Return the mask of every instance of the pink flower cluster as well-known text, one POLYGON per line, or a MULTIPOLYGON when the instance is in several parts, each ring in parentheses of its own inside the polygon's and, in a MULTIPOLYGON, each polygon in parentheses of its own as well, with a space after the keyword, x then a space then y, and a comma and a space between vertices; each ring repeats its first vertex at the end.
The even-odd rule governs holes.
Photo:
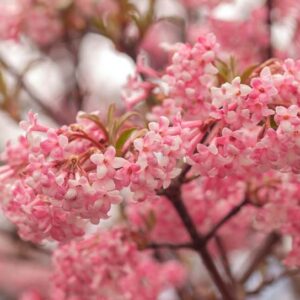
MULTIPOLYGON (((283 259, 288 266, 300 266, 300 70, 300 60, 288 59, 269 59, 272 53, 270 21, 277 22, 284 18, 290 18, 299 23, 300 5, 296 0, 288 0, 288 7, 275 0, 245 11, 244 17, 235 21, 220 20, 212 12, 220 3, 232 1, 210 0, 180 0, 186 10, 187 25, 181 28, 186 38, 193 43, 174 43, 157 61, 151 62, 152 56, 159 55, 158 42, 168 35, 168 41, 172 43, 179 38, 172 27, 180 28, 178 18, 156 18, 150 2, 149 11, 141 12, 129 1, 105 0, 16 0, 0 3, 0 38, 16 40, 24 36, 46 52, 62 42, 66 46, 74 39, 80 41, 85 34, 93 30, 111 39, 119 50, 126 51, 133 59, 137 54, 136 73, 124 88, 123 99, 128 112, 118 117, 114 106, 110 107, 105 118, 99 112, 89 113, 79 112, 74 124, 51 128, 40 123, 36 114, 29 112, 28 119, 20 124, 25 133, 14 143, 9 141, 1 156, 0 177, 1 207, 9 220, 15 224, 22 239, 38 243, 48 240, 58 242, 54 254, 51 288, 43 290, 31 287, 21 296, 21 300, 42 300, 50 290, 47 300, 157 300, 167 290, 189 295, 190 290, 198 291, 191 271, 191 282, 186 285, 186 271, 181 264, 192 251, 199 254, 220 293, 226 295, 227 281, 238 282, 227 265, 233 250, 250 249, 270 233, 279 233, 291 241, 283 259), (97 225, 114 213, 113 207, 118 209, 117 216, 106 230, 97 225), (137 55, 138 50, 143 48, 149 52, 145 56, 137 55), (266 4, 273 5, 274 11, 268 10, 266 4), (202 18, 200 27, 198 15, 202 18)), ((299 46, 296 42, 290 49, 296 53, 299 46)), ((296 38, 300 33, 299 26, 293 31, 296 38)), ((281 56, 285 57, 290 50, 282 50, 281 56)), ((210 289, 209 296, 217 298, 210 289)))
POLYGON ((55 253, 54 258, 54 264, 55 270, 53 275, 54 287, 52 299, 96 300, 135 300, 139 299, 150 300, 156 299, 165 288, 178 287, 184 283, 185 277, 185 272, 183 268, 180 264, 173 261, 162 263, 157 262, 151 258, 150 253, 138 251, 136 245, 132 240, 130 233, 123 229, 112 229, 114 230, 104 231, 96 235, 78 242, 72 242, 59 248, 55 253))
POLYGON ((102 132, 91 124, 80 123, 55 130, 39 124, 34 114, 29 113, 30 120, 21 124, 26 131, 26 137, 20 137, 20 143, 16 146, 9 144, 3 156, 8 165, 2 168, 3 175, 8 179, 2 182, 8 195, 5 206, 5 210, 9 218, 19 226, 21 237, 35 241, 50 237, 59 240, 64 240, 74 236, 79 236, 84 233, 82 220, 89 220, 96 225, 101 218, 107 218, 107 214, 112 203, 117 203, 121 200, 120 191, 122 184, 115 178, 118 171, 127 161, 123 158, 115 156, 115 150, 112 146, 105 149, 95 140, 101 138, 102 132), (20 157, 19 153, 24 153, 20 157))
POLYGON ((281 65, 279 70, 275 69, 273 75, 271 71, 272 67, 264 67, 258 77, 254 77, 248 85, 240 83, 240 78, 235 78, 231 84, 225 83, 220 88, 215 87, 211 88, 211 98, 212 104, 209 116, 216 120, 215 130, 216 134, 207 145, 198 144, 196 152, 191 155, 190 162, 201 174, 211 176, 222 176, 265 171, 272 169, 298 173, 299 155, 297 136, 299 128, 298 107, 298 90, 297 86, 298 82, 299 63, 288 60, 281 65))
MULTIPOLYGON (((160 76, 162 84, 156 84, 165 97, 158 93, 152 95, 158 98, 158 105, 153 106, 148 118, 157 119, 162 115, 167 115, 172 121, 179 112, 183 116, 179 126, 185 130, 181 135, 185 149, 183 160, 192 167, 188 174, 190 178, 200 176, 199 187, 190 184, 182 188, 183 200, 200 232, 207 232, 222 216, 246 197, 249 198, 248 212, 253 208, 253 217, 241 213, 244 223, 238 218, 241 236, 246 236, 252 226, 256 224, 269 224, 265 228, 279 230, 293 237, 293 250, 290 255, 297 262, 298 228, 295 222, 299 204, 294 193, 299 190, 300 148, 299 135, 300 129, 299 98, 300 62, 288 59, 283 62, 276 60, 271 60, 254 69, 246 76, 235 77, 231 82, 220 83, 217 44, 213 35, 203 35, 194 46, 186 45, 179 45, 174 53, 170 64, 162 74, 153 76, 160 76), (231 196, 225 188, 224 194, 214 196, 215 190, 225 185, 236 188, 237 194, 231 196), (224 205, 221 210, 223 214, 216 213, 220 202, 224 205), (291 189, 293 193, 280 194, 285 188, 291 189), (270 195, 278 193, 284 201, 270 195), (215 188, 208 183, 214 182, 215 188)), ((155 241, 166 241, 174 243, 187 242, 187 236, 180 220, 164 196, 155 201, 129 205, 128 214, 132 223, 139 228, 147 225, 148 218, 153 212, 156 220, 149 237, 155 241), (178 240, 174 239, 173 229, 174 225, 180 232, 178 240)), ((229 224, 225 229, 230 234, 231 230, 229 224)))
MULTIPOLYGON (((204 28, 201 28, 202 32, 205 30, 208 32, 213 32, 216 36, 223 50, 222 53, 223 60, 227 57, 232 56, 238 63, 235 68, 244 69, 254 64, 258 64, 267 57, 266 53, 269 43, 268 28, 266 24, 267 14, 266 8, 263 6, 254 9, 248 13, 244 13, 245 17, 238 20, 222 20, 210 15, 205 23, 204 28), (257 45, 254 48, 253 45, 257 45)), ((199 30, 199 26, 192 26, 190 33, 191 39, 199 30)))
POLYGON ((82 119, 80 113, 76 124, 55 129, 46 127, 38 123, 36 114, 29 113, 29 121, 25 121, 20 124, 26 131, 26 136, 22 136, 17 145, 9 143, 1 158, 7 164, 0 169, 2 180, 2 188, 6 197, 3 204, 7 217, 18 226, 22 238, 38 242, 46 238, 51 238, 60 241, 83 235, 85 220, 97 225, 100 220, 107 218, 111 205, 119 203, 124 195, 127 199, 140 201, 156 197, 156 190, 168 187, 173 179, 180 173, 180 166, 185 154, 182 137, 186 131, 180 127, 179 121, 172 126, 166 118, 162 117, 159 123, 151 122, 148 129, 141 130, 140 137, 136 138, 124 158, 116 155, 115 147, 107 144, 106 136, 101 127, 91 120, 82 119))
POLYGON ((172 179, 176 178, 181 173, 180 163, 182 164, 185 154, 185 147, 184 142, 188 136, 185 130, 181 128, 180 123, 170 126, 170 121, 164 117, 160 117, 159 123, 153 122, 149 123, 149 131, 142 137, 134 140, 134 152, 133 152, 135 163, 133 167, 135 171, 131 168, 131 176, 128 177, 131 194, 130 196, 134 199, 139 201, 147 199, 148 200, 156 196, 157 191, 162 188, 167 188, 170 184, 172 179))
POLYGON ((179 44, 177 50, 172 57, 172 62, 166 69, 162 79, 163 84, 167 85, 167 96, 175 100, 177 104, 190 114, 204 119, 207 115, 209 108, 208 100, 210 88, 217 84, 216 75, 218 71, 214 64, 218 52, 219 46, 214 35, 210 34, 199 38, 193 46, 186 44, 179 44))

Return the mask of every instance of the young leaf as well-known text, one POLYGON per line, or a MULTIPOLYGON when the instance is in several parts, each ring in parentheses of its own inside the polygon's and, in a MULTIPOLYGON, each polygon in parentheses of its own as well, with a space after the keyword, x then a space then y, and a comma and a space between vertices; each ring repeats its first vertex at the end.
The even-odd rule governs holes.
POLYGON ((133 111, 132 112, 128 112, 124 114, 117 120, 116 125, 116 131, 118 131, 127 120, 134 116, 138 116, 138 117, 142 116, 137 112, 133 111))
POLYGON ((241 82, 244 83, 247 81, 252 74, 254 70, 259 66, 257 65, 253 65, 249 67, 242 73, 241 78, 241 82))
POLYGON ((116 150, 118 155, 120 155, 122 151, 122 149, 124 145, 130 137, 133 132, 136 131, 136 128, 129 128, 122 132, 118 139, 116 143, 116 150))
POLYGON ((114 121, 115 113, 116 109, 115 104, 111 104, 109 107, 107 117, 107 124, 109 128, 111 126, 113 121, 114 121))
POLYGON ((106 138, 107 140, 108 138, 108 134, 107 130, 100 120, 101 119, 97 116, 92 114, 82 114, 81 116, 80 114, 80 118, 85 119, 87 119, 93 122, 99 126, 104 134, 106 138))

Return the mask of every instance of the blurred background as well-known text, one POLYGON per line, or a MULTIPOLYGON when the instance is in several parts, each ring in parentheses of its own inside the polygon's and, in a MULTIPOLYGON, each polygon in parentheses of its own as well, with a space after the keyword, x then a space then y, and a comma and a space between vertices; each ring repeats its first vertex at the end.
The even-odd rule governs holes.
MULTIPOLYGON (((120 111, 126 109, 123 100, 125 91, 124 87, 129 77, 134 75, 138 57, 142 57, 155 70, 162 70, 169 60, 169 53, 178 42, 195 42, 198 36, 207 32, 214 32, 224 50, 224 58, 235 57, 237 70, 243 70, 273 57, 283 58, 287 57, 298 58, 300 47, 298 39, 300 32, 300 0, 229 0, 225 1, 213 0, 85 0, 0 0, 0 150, 4 147, 8 140, 15 139, 21 132, 17 124, 31 110, 38 112, 41 120, 50 125, 57 126, 74 122, 78 111, 83 110, 89 112, 98 110, 104 113, 111 103, 116 103, 120 111)), ((48 252, 53 245, 41 248, 19 239, 13 226, 1 216, 0 237, 0 299, 24 299, 34 299, 34 290, 47 290, 50 270, 50 260, 48 252)), ((258 296, 254 295, 251 299, 295 300, 300 298, 299 288, 297 279, 283 279, 272 285, 258 296)), ((235 258, 236 269, 238 269, 246 253, 238 253, 235 258)), ((274 273, 278 272, 279 267, 274 262, 274 273)), ((168 299, 168 295, 164 295, 162 299, 168 299)))

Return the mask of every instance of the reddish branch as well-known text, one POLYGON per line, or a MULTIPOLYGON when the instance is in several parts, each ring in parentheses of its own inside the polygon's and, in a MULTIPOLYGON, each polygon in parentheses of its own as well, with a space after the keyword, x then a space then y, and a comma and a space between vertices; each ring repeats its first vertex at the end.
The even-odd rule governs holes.
POLYGON ((204 238, 206 243, 212 238, 215 237, 216 234, 219 229, 231 219, 240 212, 240 211, 243 207, 249 203, 249 201, 247 197, 240 203, 240 204, 235 207, 228 213, 216 224, 214 226, 204 238))
POLYGON ((151 243, 147 245, 147 248, 156 249, 166 248, 175 250, 179 249, 188 248, 193 248, 193 244, 191 243, 178 244, 162 243, 158 244, 154 243, 151 243))
POLYGON ((231 269, 230 263, 228 258, 226 249, 222 239, 219 235, 216 235, 215 238, 217 248, 220 255, 221 260, 226 274, 234 288, 235 288, 236 282, 231 269))
POLYGON ((68 120, 61 114, 51 109, 51 108, 44 104, 44 102, 37 96, 35 94, 24 80, 23 75, 22 75, 5 61, 1 56, 0 58, 0 65, 2 65, 5 69, 8 72, 14 77, 22 89, 28 94, 30 98, 42 108, 45 112, 50 117, 59 124, 64 124, 68 123, 68 120))
POLYGON ((273 4, 273 0, 267 0, 266 4, 267 10, 267 28, 269 37, 269 41, 268 46, 266 52, 267 59, 269 59, 273 57, 274 55, 273 51, 272 38, 272 20, 273 4))
POLYGON ((169 199, 177 213, 180 217, 184 225, 190 236, 194 246, 194 249, 198 252, 202 259, 203 263, 208 271, 214 283, 223 297, 224 300, 233 300, 235 299, 231 294, 230 290, 226 284, 223 280, 211 256, 208 251, 203 237, 197 230, 196 226, 193 221, 185 205, 182 200, 181 195, 181 185, 177 183, 171 185, 165 192, 165 196, 169 199))
POLYGON ((267 237, 261 246, 257 250, 254 254, 252 258, 248 259, 249 262, 243 273, 240 278, 239 283, 244 284, 250 277, 257 268, 264 260, 268 254, 272 251, 273 247, 279 242, 281 238, 280 234, 276 232, 271 232, 267 237))
MULTIPOLYGON (((160 193, 166 196, 172 204, 183 223, 191 238, 193 247, 199 254, 214 283, 221 294, 224 300, 234 300, 235 298, 226 283, 222 278, 207 248, 207 245, 210 239, 215 236, 217 232, 220 228, 240 211, 242 207, 248 203, 248 199, 246 198, 237 206, 233 208, 230 212, 215 225, 207 235, 203 235, 199 233, 182 199, 181 192, 181 187, 186 181, 186 176, 191 169, 191 165, 185 165, 180 175, 167 190, 163 191, 160 193)), ((216 133, 216 123, 213 123, 208 129, 201 142, 204 144, 209 142, 211 135, 216 133)))

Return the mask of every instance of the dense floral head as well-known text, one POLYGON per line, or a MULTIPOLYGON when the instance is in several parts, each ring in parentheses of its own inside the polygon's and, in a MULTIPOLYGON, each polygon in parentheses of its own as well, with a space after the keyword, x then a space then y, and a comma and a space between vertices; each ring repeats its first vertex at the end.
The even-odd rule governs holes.
POLYGON ((19 228, 21 237, 37 242, 46 238, 51 238, 60 241, 83 235, 85 223, 98 224, 100 220, 107 218, 112 204, 118 204, 124 197, 131 201, 136 200, 140 201, 149 200, 156 197, 156 190, 168 187, 173 179, 180 173, 180 169, 185 153, 182 136, 184 131, 179 124, 172 126, 167 119, 162 117, 158 123, 153 122, 148 124, 148 129, 128 126, 132 126, 129 120, 133 115, 129 114, 123 116, 118 119, 111 116, 107 121, 107 125, 102 124, 98 115, 80 113, 76 124, 55 129, 49 128, 39 123, 35 114, 29 112, 29 120, 21 122, 21 127, 26 131, 26 135, 21 137, 16 145, 9 143, 2 157, 6 165, 1 167, 2 187, 5 192, 4 209, 7 215, 19 228))
POLYGON ((84 300, 91 299, 116 300, 120 299, 133 300, 140 299, 151 300, 156 299, 165 289, 173 287, 178 287, 184 283, 185 275, 183 267, 173 261, 163 263, 155 262, 147 252, 139 252, 129 233, 123 229, 114 229, 106 232, 103 231, 96 235, 79 242, 73 242, 58 249, 54 256, 55 271, 53 275, 54 284, 53 299, 80 299, 84 300))

